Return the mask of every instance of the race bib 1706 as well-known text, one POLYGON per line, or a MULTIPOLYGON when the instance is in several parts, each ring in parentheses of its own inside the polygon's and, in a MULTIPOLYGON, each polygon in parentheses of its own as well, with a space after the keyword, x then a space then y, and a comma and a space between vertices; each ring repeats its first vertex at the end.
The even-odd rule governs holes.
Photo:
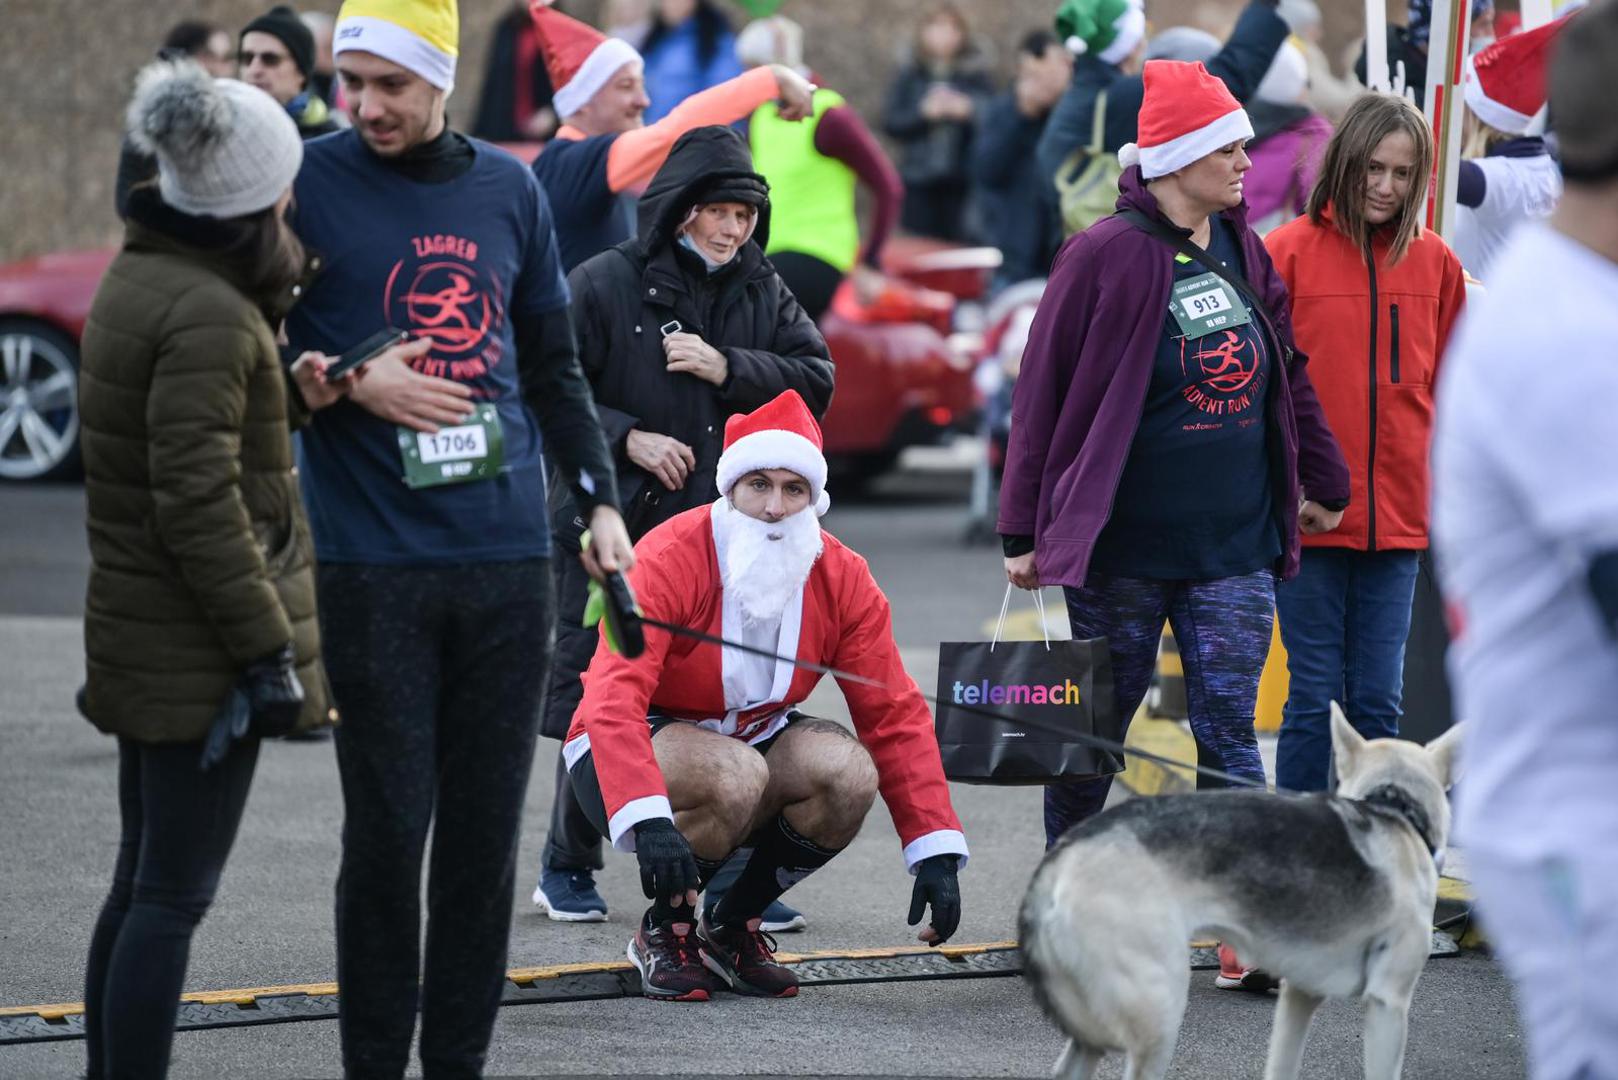
POLYGON ((464 424, 441 428, 435 433, 420 432, 402 426, 397 429, 404 469, 403 481, 412 489, 486 479, 497 474, 503 464, 503 435, 498 413, 494 404, 482 404, 464 424))

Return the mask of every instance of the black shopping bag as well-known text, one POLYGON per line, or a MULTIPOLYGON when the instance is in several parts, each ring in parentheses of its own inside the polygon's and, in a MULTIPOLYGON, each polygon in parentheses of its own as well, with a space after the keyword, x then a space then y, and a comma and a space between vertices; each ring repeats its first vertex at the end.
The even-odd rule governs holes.
MULTIPOLYGON (((1121 754, 1087 745, 1074 736, 1091 735, 1121 743, 1124 735, 1115 708, 1110 656, 1105 638, 1049 641, 1000 641, 998 628, 992 642, 941 642, 935 728, 947 778, 957 781, 1001 785, 1030 784, 1116 773, 1125 768, 1121 754)), ((1037 589, 1034 595, 1044 621, 1043 599, 1037 589)), ((1003 630, 1005 604, 999 621, 1003 630)))

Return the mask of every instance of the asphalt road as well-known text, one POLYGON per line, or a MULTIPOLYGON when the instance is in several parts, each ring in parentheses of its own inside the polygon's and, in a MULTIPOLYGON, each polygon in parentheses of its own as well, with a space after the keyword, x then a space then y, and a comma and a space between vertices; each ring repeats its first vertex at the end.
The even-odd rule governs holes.
MULTIPOLYGON (((80 622, 86 567, 82 490, 0 488, 0 1006, 81 1000, 82 959, 113 861, 117 831, 113 744, 74 714, 70 699, 83 671, 80 622)), ((500 1011, 488 1075, 1046 1076, 1061 1044, 1017 978, 978 980, 808 988, 797 1000, 762 1002, 724 996, 708 1005, 660 1006, 639 999, 510 1007, 500 1011)), ((341 804, 330 743, 266 746, 240 836, 215 905, 195 938, 187 984, 191 990, 330 981, 334 968, 331 908, 341 804)), ((939 639, 973 639, 998 611, 1003 586, 993 549, 963 547, 965 477, 928 470, 895 475, 866 498, 838 500, 826 525, 864 554, 893 602, 896 632, 913 675, 930 690, 939 639)), ((1524 1076, 1523 1048, 1508 985, 1489 959, 1473 954, 1430 962, 1414 1002, 1406 1076, 1426 1080, 1503 1080, 1524 1076)), ((807 933, 783 936, 791 951, 898 946, 913 941, 904 921, 910 889, 890 822, 879 808, 848 852, 792 893, 811 921, 807 933)), ((974 852, 962 879, 965 913, 958 942, 991 942, 1013 937, 1015 907, 1041 850, 1038 790, 956 786, 955 798, 974 852)), ((558 925, 535 913, 528 900, 550 803, 552 746, 546 745, 529 789, 510 957, 513 967, 619 959, 640 900, 632 857, 612 856, 601 882, 614 916, 607 925, 558 925)), ((175 1041, 174 1078, 338 1076, 336 1024, 321 1022, 179 1034, 175 1041)), ((1260 1077, 1272 1008, 1270 1000, 1213 990, 1211 973, 1198 972, 1172 1076, 1260 1077)), ((1304 1073, 1310 1077, 1358 1077, 1361 1050, 1357 1009, 1333 1002, 1317 1018, 1304 1073)), ((0 1078, 65 1078, 83 1075, 82 1042, 0 1048, 0 1078)), ((842 715, 841 698, 829 682, 810 704, 825 715, 842 715)), ((1120 1075, 1116 1059, 1102 1075, 1120 1075)))

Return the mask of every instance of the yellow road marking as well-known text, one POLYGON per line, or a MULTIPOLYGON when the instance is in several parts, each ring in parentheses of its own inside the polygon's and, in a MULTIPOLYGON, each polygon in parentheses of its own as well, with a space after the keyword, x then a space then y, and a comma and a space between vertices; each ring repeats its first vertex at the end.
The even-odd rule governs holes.
MULTIPOLYGON (((988 943, 853 950, 837 949, 798 953, 781 953, 776 957, 781 962, 791 964, 820 959, 877 959, 934 954, 957 958, 1017 947, 1013 940, 988 943)), ((210 1004, 252 1005, 258 997, 335 995, 340 992, 336 982, 190 992, 182 995, 182 1001, 210 1004)), ((506 974, 510 981, 522 985, 572 974, 591 974, 632 970, 632 965, 626 961, 586 962, 510 969, 506 974)), ((0 1007, 0 1016, 36 1015, 48 1020, 58 1020, 85 1012, 83 1002, 44 1005, 0 1007)))

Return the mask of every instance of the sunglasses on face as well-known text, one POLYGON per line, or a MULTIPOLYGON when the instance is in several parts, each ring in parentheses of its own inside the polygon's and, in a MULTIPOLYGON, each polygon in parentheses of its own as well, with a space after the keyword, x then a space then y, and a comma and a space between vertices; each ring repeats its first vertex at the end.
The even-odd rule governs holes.
POLYGON ((274 52, 253 52, 244 50, 238 53, 237 60, 241 67, 246 68, 251 66, 255 59, 259 61, 267 68, 275 68, 287 59, 287 55, 274 52))

